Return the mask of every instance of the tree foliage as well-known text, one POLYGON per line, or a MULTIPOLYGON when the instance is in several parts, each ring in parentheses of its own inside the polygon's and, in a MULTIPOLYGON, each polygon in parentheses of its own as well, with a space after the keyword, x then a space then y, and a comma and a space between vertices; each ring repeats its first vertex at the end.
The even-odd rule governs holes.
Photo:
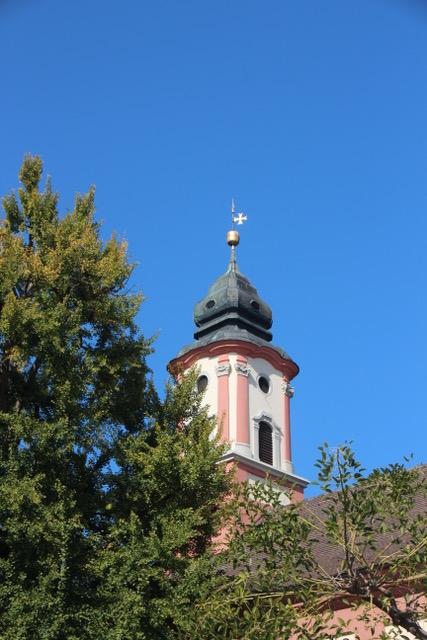
POLYGON ((211 436, 213 424, 201 407, 191 377, 177 388, 170 388, 162 403, 155 393, 146 361, 152 343, 141 335, 135 320, 142 297, 126 290, 133 267, 126 257, 126 244, 113 236, 106 243, 100 239, 100 228, 94 217, 94 190, 76 198, 73 210, 62 217, 58 213, 58 195, 52 191, 49 179, 41 190, 42 164, 40 158, 27 156, 20 171, 21 188, 3 199, 5 216, 0 229, 0 637, 5 639, 114 638, 165 638, 174 633, 173 592, 190 559, 202 554, 218 523, 217 504, 228 489, 228 479, 218 462, 222 450, 211 436))
MULTIPOLYGON (((340 550, 341 561, 337 573, 325 580, 318 562, 313 577, 324 595, 330 602, 338 597, 345 598, 359 613, 359 620, 370 625, 372 621, 372 609, 376 610, 376 618, 386 626, 394 625, 412 633, 415 637, 426 640, 427 634, 420 622, 426 615, 425 597, 427 582, 427 524, 426 503, 427 489, 425 468, 408 469, 404 464, 392 464, 384 468, 375 469, 367 475, 349 445, 345 445, 332 452, 325 446, 321 448, 321 457, 317 465, 319 469, 319 483, 325 494, 323 510, 323 529, 320 533, 340 550)), ((314 522, 308 505, 305 517, 314 522)))

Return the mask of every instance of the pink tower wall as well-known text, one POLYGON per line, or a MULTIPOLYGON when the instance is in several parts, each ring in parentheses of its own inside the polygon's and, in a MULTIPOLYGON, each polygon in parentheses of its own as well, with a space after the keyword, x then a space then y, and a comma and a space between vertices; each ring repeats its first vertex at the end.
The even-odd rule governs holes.
POLYGON ((237 477, 242 481, 258 479, 263 480, 268 473, 272 478, 285 476, 289 478, 288 487, 291 491, 293 500, 303 500, 304 487, 306 483, 293 474, 291 456, 290 395, 286 391, 290 381, 298 374, 298 367, 294 362, 285 358, 275 349, 269 346, 262 346, 239 340, 223 340, 193 349, 170 363, 170 371, 186 371, 194 365, 201 365, 201 374, 206 370, 209 380, 209 387, 207 393, 208 403, 217 417, 222 439, 231 443, 231 448, 227 460, 233 459, 238 468, 237 477), (263 420, 263 402, 267 413, 270 413, 273 427, 273 438, 274 462, 272 468, 258 460, 257 421, 263 420), (257 377, 263 374, 274 377, 273 394, 269 401, 257 388, 257 377), (278 440, 278 429, 280 429, 280 448, 278 440), (217 386, 213 394, 212 382, 217 386))
POLYGON ((249 390, 248 383, 247 360, 246 358, 238 354, 236 363, 237 371, 237 402, 236 441, 242 443, 249 444, 249 390))
POLYGON ((228 354, 224 354, 218 357, 217 376, 217 383, 218 387, 217 392, 217 414, 218 424, 221 431, 221 437, 224 441, 228 441, 230 438, 229 425, 229 371, 230 367, 228 354))

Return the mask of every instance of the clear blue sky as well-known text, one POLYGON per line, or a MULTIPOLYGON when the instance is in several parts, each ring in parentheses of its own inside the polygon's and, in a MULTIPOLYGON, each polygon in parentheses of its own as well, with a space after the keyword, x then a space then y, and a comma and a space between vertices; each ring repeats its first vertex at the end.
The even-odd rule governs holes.
POLYGON ((228 257, 225 241, 232 195, 249 216, 239 249, 239 265, 274 311, 274 342, 287 350, 301 366, 293 402, 293 443, 296 471, 313 478, 316 447, 325 440, 334 445, 350 439, 367 467, 382 465, 413 452, 417 461, 427 461, 427 239, 427 2, 420 0, 204 0, 100 1, 0 0, 0 193, 17 186, 17 171, 25 151, 41 154, 56 189, 62 193, 62 209, 70 208, 75 192, 96 184, 98 217, 104 221, 104 237, 114 230, 128 239, 131 257, 139 263, 131 283, 148 297, 138 318, 146 335, 159 334, 151 364, 159 386, 164 385, 166 362, 193 338, 192 308, 214 279, 225 270, 228 257))

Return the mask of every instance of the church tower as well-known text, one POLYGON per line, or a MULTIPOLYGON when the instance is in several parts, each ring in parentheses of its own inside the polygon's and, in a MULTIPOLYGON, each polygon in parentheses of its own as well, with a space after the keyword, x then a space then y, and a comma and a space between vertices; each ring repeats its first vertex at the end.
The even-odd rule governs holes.
POLYGON ((308 481, 294 473, 291 450, 290 403, 294 392, 291 382, 299 371, 298 366, 284 350, 272 344, 272 311, 249 281, 238 269, 235 253, 239 240, 239 233, 234 229, 227 234, 227 241, 232 250, 227 270, 211 285, 206 296, 195 305, 194 320, 197 328, 194 334, 195 341, 183 349, 168 365, 172 373, 184 372, 196 365, 199 370, 197 385, 212 415, 216 415, 222 439, 229 443, 229 449, 224 457, 224 461, 236 464, 238 479, 251 482, 262 481, 268 476, 273 480, 280 479, 290 491, 294 500, 301 500, 308 481))

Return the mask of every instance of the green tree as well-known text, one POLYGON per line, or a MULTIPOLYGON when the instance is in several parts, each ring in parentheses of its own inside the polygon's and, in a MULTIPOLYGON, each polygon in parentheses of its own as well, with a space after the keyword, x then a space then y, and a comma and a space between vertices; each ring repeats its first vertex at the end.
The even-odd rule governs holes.
MULTIPOLYGON (((118 444, 117 460, 121 470, 111 482, 111 506, 116 516, 98 560, 103 606, 102 624, 106 638, 159 639, 179 637, 186 625, 186 619, 195 601, 181 597, 183 584, 188 584, 193 564, 211 555, 212 549, 211 540, 218 532, 222 519, 219 505, 227 493, 231 479, 218 463, 224 448, 211 438, 214 424, 200 407, 201 399, 195 391, 196 375, 192 373, 182 379, 179 385, 169 389, 158 422, 147 432, 128 437, 118 444)), ((193 597, 197 597, 204 577, 200 575, 193 587, 193 597)))
POLYGON ((175 389, 169 389, 165 402, 158 401, 145 360, 152 346, 141 334, 135 322, 142 296, 125 291, 133 268, 126 256, 126 244, 113 237, 104 243, 94 216, 94 190, 76 198, 73 210, 61 218, 58 213, 58 197, 51 188, 49 179, 41 191, 42 161, 37 157, 26 157, 20 171, 21 188, 2 200, 6 216, 0 227, 0 637, 5 639, 116 638, 168 638, 179 624, 173 593, 190 559, 202 555, 219 520, 217 504, 228 489, 229 479, 217 463, 222 450, 211 436, 213 424, 201 409, 191 378, 175 389))

